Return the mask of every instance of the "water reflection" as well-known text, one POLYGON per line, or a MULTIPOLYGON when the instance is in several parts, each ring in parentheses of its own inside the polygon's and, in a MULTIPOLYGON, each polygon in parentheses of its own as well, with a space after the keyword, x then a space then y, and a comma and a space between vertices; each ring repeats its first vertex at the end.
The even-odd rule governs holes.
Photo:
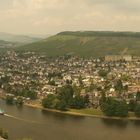
POLYGON ((18 111, 22 111, 23 110, 23 106, 16 106, 18 111))
POLYGON ((101 119, 101 120, 105 126, 106 125, 108 127, 115 127, 119 128, 124 129, 126 128, 129 122, 126 120, 121 120, 107 119, 101 119))
POLYGON ((48 111, 47 110, 43 110, 41 111, 43 115, 43 116, 48 118, 48 117, 59 120, 59 121, 63 121, 72 120, 77 122, 77 121, 81 122, 80 121, 85 119, 85 117, 81 116, 75 116, 77 115, 73 116, 75 115, 70 115, 61 113, 48 111))
POLYGON ((139 128, 140 128, 140 120, 135 120, 137 121, 131 121, 132 124, 139 128))

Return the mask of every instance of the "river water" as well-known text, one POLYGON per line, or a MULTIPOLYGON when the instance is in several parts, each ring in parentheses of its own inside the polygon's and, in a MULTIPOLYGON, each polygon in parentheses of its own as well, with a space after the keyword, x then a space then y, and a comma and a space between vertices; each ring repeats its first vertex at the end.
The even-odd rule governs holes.
POLYGON ((5 102, 1 100, 0 101, 0 106, 6 111, 7 115, 8 116, 0 116, 0 127, 4 128, 4 129, 8 130, 10 138, 10 140, 19 140, 17 139, 26 137, 31 138, 34 140, 105 140, 103 139, 110 140, 138 140, 140 137, 140 121, 129 121, 115 120, 101 119, 86 117, 82 117, 66 115, 52 112, 44 111, 41 110, 28 107, 17 108, 16 106, 12 106, 5 104, 5 102))

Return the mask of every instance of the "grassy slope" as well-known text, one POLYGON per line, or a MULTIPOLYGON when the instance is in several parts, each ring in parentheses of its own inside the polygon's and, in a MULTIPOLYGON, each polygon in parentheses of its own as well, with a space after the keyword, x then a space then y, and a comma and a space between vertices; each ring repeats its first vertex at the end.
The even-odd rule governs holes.
POLYGON ((123 54, 140 55, 140 35, 138 34, 137 36, 133 34, 129 33, 130 34, 124 34, 122 35, 114 33, 109 34, 105 34, 99 33, 101 34, 96 34, 93 32, 94 34, 80 34, 78 31, 78 34, 74 33, 73 34, 69 33, 65 34, 66 33, 61 33, 51 37, 45 40, 35 43, 20 47, 19 47, 15 50, 22 51, 33 51, 41 53, 45 53, 49 56, 55 56, 67 54, 73 54, 86 57, 93 56, 97 57, 99 56, 103 56, 107 54, 123 54))

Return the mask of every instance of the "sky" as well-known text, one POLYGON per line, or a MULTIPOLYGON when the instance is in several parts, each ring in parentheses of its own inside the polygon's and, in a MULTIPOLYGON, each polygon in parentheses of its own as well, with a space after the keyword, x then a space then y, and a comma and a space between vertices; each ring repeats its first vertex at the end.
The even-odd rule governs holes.
POLYGON ((63 31, 68 31, 66 30, 73 31, 93 30, 99 31, 97 30, 114 31, 135 31, 140 32, 140 0, 0 0, 0 32, 5 32, 17 34, 54 34, 63 31))

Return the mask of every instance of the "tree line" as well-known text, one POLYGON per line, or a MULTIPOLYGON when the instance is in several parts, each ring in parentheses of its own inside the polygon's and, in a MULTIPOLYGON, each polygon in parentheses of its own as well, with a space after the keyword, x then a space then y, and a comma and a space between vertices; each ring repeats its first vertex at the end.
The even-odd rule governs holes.
POLYGON ((81 109, 87 107, 88 103, 89 103, 89 99, 88 95, 84 96, 82 96, 79 94, 74 94, 74 91, 72 86, 70 85, 65 85, 65 86, 57 90, 57 92, 54 96, 54 94, 50 94, 42 100, 42 103, 43 107, 48 108, 54 109, 63 110, 63 111, 68 109, 69 108, 81 109))
POLYGON ((106 116, 117 117, 127 117, 129 112, 134 112, 134 113, 136 117, 140 117, 140 92, 137 92, 136 98, 135 100, 133 99, 128 102, 130 103, 126 103, 126 101, 120 99, 116 99, 112 97, 105 97, 105 94, 103 94, 100 100, 100 106, 102 111, 106 116))

